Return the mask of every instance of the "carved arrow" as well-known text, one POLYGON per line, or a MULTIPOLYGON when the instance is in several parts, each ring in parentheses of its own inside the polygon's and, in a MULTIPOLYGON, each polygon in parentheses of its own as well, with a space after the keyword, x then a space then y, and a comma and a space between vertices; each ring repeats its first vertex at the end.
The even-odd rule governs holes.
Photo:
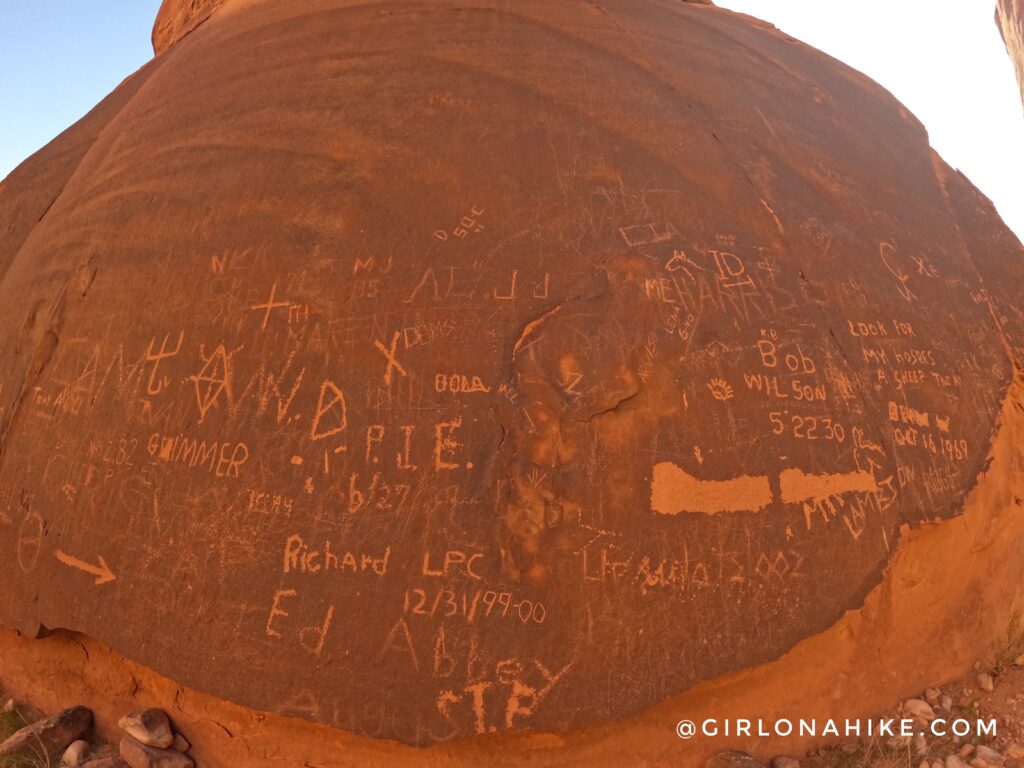
POLYGON ((95 585, 100 585, 115 580, 116 577, 107 564, 102 556, 98 556, 98 565, 94 565, 80 560, 65 553, 58 549, 55 553, 57 559, 66 565, 88 573, 97 577, 95 581, 95 585))

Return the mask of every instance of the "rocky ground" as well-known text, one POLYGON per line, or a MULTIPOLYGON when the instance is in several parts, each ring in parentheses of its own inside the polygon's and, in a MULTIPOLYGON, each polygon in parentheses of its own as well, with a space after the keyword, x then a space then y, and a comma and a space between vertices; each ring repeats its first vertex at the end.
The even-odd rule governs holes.
MULTIPOLYGON (((917 735, 913 737, 867 737, 816 750, 802 756, 778 756, 766 764, 740 752, 725 752, 708 761, 706 768, 1024 768, 1024 623, 1008 639, 994 664, 976 663, 973 673, 960 680, 931 688, 872 718, 912 718, 925 730, 930 719, 996 721, 996 734, 970 737, 917 735)), ((91 712, 84 707, 70 707, 48 717, 22 702, 7 699, 0 713, 0 768, 193 768, 189 742, 175 730, 164 712, 153 709, 128 713, 119 723, 124 733, 116 745, 95 738, 91 712)))
POLYGON ((727 752, 712 758, 706 768, 1024 768, 1024 620, 1015 616, 991 663, 976 662, 972 673, 963 679, 922 691, 918 696, 899 703, 891 711, 879 714, 872 720, 910 718, 926 733, 912 737, 865 737, 817 750, 801 757, 779 755, 766 765, 741 752, 727 752), (929 735, 927 722, 939 717, 950 723, 958 718, 969 722, 996 720, 996 735, 961 737, 950 735, 941 738, 929 735))
POLYGON ((176 732, 166 714, 162 710, 152 709, 129 712, 118 723, 123 732, 118 744, 107 743, 95 737, 92 712, 87 707, 73 706, 49 716, 36 710, 29 704, 7 699, 0 714, 0 768, 130 768, 194 768, 195 763, 187 754, 191 746, 184 736, 176 732))
POLYGON ((802 768, 904 768, 971 768, 1024 767, 1024 667, 1011 666, 990 671, 981 671, 969 678, 923 692, 919 698, 908 700, 887 716, 912 717, 920 723, 933 718, 996 721, 996 735, 964 738, 948 736, 942 738, 920 735, 912 738, 864 739, 819 751, 799 763, 802 768))

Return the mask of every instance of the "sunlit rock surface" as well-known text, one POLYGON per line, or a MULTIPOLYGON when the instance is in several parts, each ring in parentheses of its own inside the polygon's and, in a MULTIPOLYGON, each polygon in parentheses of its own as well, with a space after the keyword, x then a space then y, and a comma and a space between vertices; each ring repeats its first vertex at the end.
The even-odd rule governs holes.
POLYGON ((160 54, 209 18, 216 8, 225 4, 225 0, 163 0, 152 33, 152 42, 155 54, 160 54))

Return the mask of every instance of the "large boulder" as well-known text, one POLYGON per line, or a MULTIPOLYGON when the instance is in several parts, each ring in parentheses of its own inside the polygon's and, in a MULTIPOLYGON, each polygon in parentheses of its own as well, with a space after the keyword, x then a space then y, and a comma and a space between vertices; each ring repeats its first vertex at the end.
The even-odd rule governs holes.
POLYGON ((624 717, 721 675, 773 659, 864 603, 909 527, 958 516, 989 455, 1014 370, 1024 361, 1023 248, 969 181, 931 152, 923 126, 874 82, 759 22, 701 3, 619 0, 596 4, 438 0, 366 5, 356 0, 226 3, 122 85, 97 108, 0 183, 0 622, 35 636, 58 626, 86 633, 183 684, 253 707, 418 745, 507 729, 560 730, 624 717))
POLYGON ((997 0, 996 20, 1010 56, 1014 64, 1021 89, 1021 97, 1024 102, 1024 0, 997 0))

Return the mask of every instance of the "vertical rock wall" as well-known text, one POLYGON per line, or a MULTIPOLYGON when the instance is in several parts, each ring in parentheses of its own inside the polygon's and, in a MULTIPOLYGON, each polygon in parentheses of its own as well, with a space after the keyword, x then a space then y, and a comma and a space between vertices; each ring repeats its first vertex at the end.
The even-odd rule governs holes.
MULTIPOLYGON (((0 622, 33 637, 58 626, 89 636, 175 682, 242 706, 422 748, 510 731, 604 733, 609 751, 634 748, 613 738, 623 724, 702 706, 695 692, 817 642, 809 667, 786 678, 794 695, 819 697, 835 680, 826 659, 888 659, 886 695, 916 681, 914 631, 940 631, 963 646, 933 659, 927 674, 954 667, 995 635, 1023 565, 1019 554, 988 555, 987 526, 1017 522, 1006 489, 1020 483, 1019 461, 1004 455, 1024 346, 1023 249, 981 194, 931 152, 923 126, 876 83, 765 25, 699 2, 419 0, 369 4, 356 0, 164 4, 154 37, 159 56, 1 185, 0 203, 0 622), (942 536, 981 519, 969 551, 942 536), (913 540, 909 577, 892 576, 913 540)), ((863 701, 876 681, 853 676, 843 683, 863 701)))

